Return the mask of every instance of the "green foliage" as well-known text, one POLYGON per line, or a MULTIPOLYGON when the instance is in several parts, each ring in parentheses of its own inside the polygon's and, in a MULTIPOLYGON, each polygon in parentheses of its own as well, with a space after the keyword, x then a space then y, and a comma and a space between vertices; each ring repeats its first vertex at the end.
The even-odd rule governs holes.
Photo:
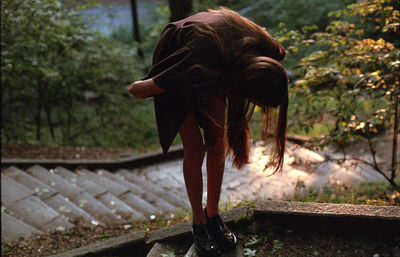
POLYGON ((133 45, 126 45, 111 40, 98 33, 88 31, 78 12, 70 7, 63 1, 42 0, 38 1, 9 0, 1 2, 1 37, 2 127, 2 141, 25 142, 32 142, 36 140, 43 143, 95 145, 110 144, 116 146, 120 144, 133 146, 139 140, 133 138, 133 131, 141 137, 155 137, 155 127, 147 129, 142 128, 138 130, 138 122, 146 122, 153 117, 150 114, 151 108, 149 104, 140 105, 129 98, 127 87, 131 82, 142 77, 144 65, 137 55, 137 47, 133 45), (116 131, 124 132, 123 139, 116 131))
MULTIPOLYGON (((348 1, 338 0, 328 1, 323 3, 319 0, 305 0, 301 1, 291 0, 280 1, 266 0, 261 0, 253 4, 256 8, 249 12, 249 15, 254 18, 255 21, 267 27, 267 28, 278 29, 280 23, 286 24, 289 29, 300 29, 305 26, 316 24, 319 29, 324 29, 329 24, 330 20, 327 14, 332 11, 342 9, 349 3, 355 1, 347 0, 348 1)), ((271 32, 277 32, 276 30, 271 32)))
MULTIPOLYGON (((372 144, 374 136, 392 126, 394 119, 394 107, 400 93, 398 71, 400 67, 398 41, 394 39, 399 37, 399 11, 393 9, 393 1, 385 0, 364 0, 355 4, 351 4, 344 10, 331 13, 332 17, 343 18, 331 22, 323 32, 307 33, 313 28, 305 28, 301 31, 288 31, 284 29, 279 37, 281 41, 291 42, 292 46, 287 49, 293 54, 300 48, 311 47, 313 51, 298 62, 298 70, 303 78, 296 81, 290 91, 291 102, 289 127, 308 130, 316 123, 322 119, 328 120, 335 125, 330 127, 328 134, 316 140, 316 145, 323 148, 328 145, 335 144, 341 148, 357 140, 365 140, 372 144)), ((378 172, 384 173, 377 164, 374 160, 373 166, 378 172)))
MULTIPOLYGON (((339 203, 358 204, 381 205, 387 205, 400 206, 400 192, 396 190, 386 181, 374 182, 364 182, 357 186, 341 184, 335 184, 327 185, 322 188, 312 187, 306 187, 302 181, 297 183, 294 196, 289 200, 305 202, 318 202, 339 203)), ((395 179, 398 184, 400 179, 395 179)))

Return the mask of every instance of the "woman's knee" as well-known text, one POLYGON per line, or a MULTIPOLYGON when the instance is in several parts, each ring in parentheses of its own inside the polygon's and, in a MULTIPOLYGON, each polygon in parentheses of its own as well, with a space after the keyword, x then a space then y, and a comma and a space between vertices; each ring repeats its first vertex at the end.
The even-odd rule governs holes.
POLYGON ((198 145, 196 146, 193 145, 189 146, 184 146, 184 162, 185 162, 192 165, 201 166, 203 162, 205 154, 205 149, 204 145, 198 145))

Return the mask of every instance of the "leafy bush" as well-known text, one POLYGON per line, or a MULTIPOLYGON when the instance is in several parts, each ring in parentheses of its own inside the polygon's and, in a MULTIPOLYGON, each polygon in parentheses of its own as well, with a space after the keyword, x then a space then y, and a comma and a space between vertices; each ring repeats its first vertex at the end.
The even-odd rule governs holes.
MULTIPOLYGON (((322 117, 326 117, 333 122, 328 134, 316 141, 317 145, 321 147, 333 144, 342 149, 348 144, 361 140, 366 141, 370 147, 372 158, 372 162, 362 159, 357 160, 370 165, 394 185, 394 179, 398 164, 395 160, 389 170, 389 165, 376 162, 376 152, 373 146, 374 136, 393 126, 393 133, 397 135, 399 93, 400 93, 398 72, 400 67, 399 57, 400 53, 398 42, 399 30, 399 11, 394 9, 394 1, 388 0, 364 0, 348 6, 345 10, 332 12, 330 16, 342 19, 332 21, 323 32, 308 33, 317 27, 307 27, 299 31, 283 31, 279 37, 281 41, 292 42, 291 53, 295 52, 301 47, 307 47, 314 46, 313 51, 299 62, 298 66, 302 79, 297 81, 291 90, 290 127, 309 129, 322 117), (387 174, 390 169, 392 174, 387 174)), ((393 155, 396 155, 394 147, 393 155)))
POLYGON ((127 86, 133 81, 143 77, 144 64, 137 56, 137 46, 116 42, 98 33, 88 31, 77 10, 69 7, 64 1, 42 0, 9 0, 1 2, 1 45, 2 119, 2 141, 51 143, 62 144, 100 145, 109 144, 115 146, 119 144, 132 145, 140 141, 143 145, 143 139, 134 138, 132 131, 137 131, 143 137, 156 136, 155 128, 137 130, 138 123, 152 118, 148 111, 152 108, 149 104, 141 106, 128 97, 127 86), (122 139, 118 131, 125 135, 122 139))

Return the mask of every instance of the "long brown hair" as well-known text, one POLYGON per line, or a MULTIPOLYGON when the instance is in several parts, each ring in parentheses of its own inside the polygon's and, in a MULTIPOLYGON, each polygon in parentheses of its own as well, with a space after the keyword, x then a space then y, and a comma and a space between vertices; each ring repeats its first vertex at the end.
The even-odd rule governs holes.
POLYGON ((209 10, 222 14, 224 18, 224 24, 216 29, 207 25, 199 30, 217 45, 225 62, 226 69, 225 84, 228 102, 226 140, 228 144, 227 153, 233 152, 233 164, 240 169, 249 162, 250 142, 250 131, 248 123, 254 111, 255 106, 252 102, 262 106, 262 111, 264 122, 264 130, 266 134, 272 118, 272 108, 279 106, 279 115, 274 135, 274 153, 272 157, 272 163, 275 168, 274 173, 282 169, 284 157, 288 102, 288 76, 279 61, 285 57, 285 49, 264 29, 250 20, 227 8, 221 6, 218 10, 209 10))

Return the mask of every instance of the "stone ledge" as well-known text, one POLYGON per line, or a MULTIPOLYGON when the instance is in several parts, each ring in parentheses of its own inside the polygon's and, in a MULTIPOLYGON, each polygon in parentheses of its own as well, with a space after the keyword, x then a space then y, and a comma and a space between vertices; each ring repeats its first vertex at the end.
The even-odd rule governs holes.
POLYGON ((3 168, 11 166, 15 166, 19 168, 27 168, 31 166, 38 165, 42 166, 48 169, 54 168, 58 166, 62 166, 68 169, 73 170, 77 168, 82 167, 92 170, 99 169, 105 169, 111 171, 119 169, 132 169, 151 164, 177 159, 183 157, 183 148, 180 144, 179 146, 172 146, 168 152, 164 155, 161 149, 153 152, 134 155, 129 157, 125 157, 114 160, 102 160, 82 159, 76 160, 54 159, 13 159, 1 158, 1 167, 3 168))
MULTIPOLYGON (((187 239, 191 240, 191 228, 192 222, 185 222, 180 224, 173 226, 168 227, 157 230, 150 233, 147 238, 147 243, 152 244, 156 242, 162 242, 168 240, 174 240, 178 238, 182 240, 187 240, 187 239)), ((221 213, 221 217, 225 223, 230 223, 243 218, 248 218, 252 216, 251 210, 247 207, 242 207, 221 213)))
POLYGON ((387 220, 400 221, 400 207, 392 206, 380 206, 364 205, 342 204, 323 203, 307 202, 295 202, 273 201, 264 201, 257 204, 254 210, 256 213, 273 214, 286 214, 297 215, 318 216, 345 217, 368 218, 387 220))
MULTIPOLYGON (((304 229, 316 230, 324 232, 335 231, 339 226, 350 232, 361 234, 365 232, 382 233, 386 235, 400 233, 400 207, 390 206, 378 206, 343 204, 315 203, 272 201, 264 201, 259 203, 254 207, 242 207, 225 212, 220 214, 224 221, 229 224, 243 219, 254 218, 260 220, 267 221, 279 226, 289 226, 300 227, 304 229)), ((158 242, 167 242, 172 241, 190 245, 191 239, 191 222, 185 222, 177 225, 160 229, 146 234, 143 230, 124 236, 108 240, 52 256, 56 257, 87 256, 102 256, 106 253, 114 252, 122 252, 121 248, 126 248, 125 252, 135 251, 136 256, 145 256, 152 246, 158 242)))
POLYGON ((120 248, 132 247, 137 246, 141 248, 145 248, 145 237, 146 231, 137 231, 130 234, 110 239, 100 242, 96 243, 86 246, 78 248, 59 254, 50 256, 53 257, 67 257, 90 256, 99 256, 108 253, 110 253, 116 250, 120 251, 120 248))
MULTIPOLYGON (((1 167, 4 168, 11 166, 15 166, 19 168, 27 168, 36 165, 40 165, 48 169, 54 168, 58 166, 62 166, 68 169, 73 170, 77 168, 82 167, 92 170, 99 169, 105 169, 111 171, 124 168, 127 169, 132 169, 144 166, 176 159, 183 158, 183 145, 178 145, 176 146, 171 146, 168 152, 164 154, 161 149, 153 152, 134 155, 113 160, 106 159, 102 160, 84 159, 75 159, 71 160, 61 159, 30 159, 8 158, 1 158, 1 167)), ((287 140, 301 145, 308 141, 309 137, 298 135, 287 135, 287 140)))
POLYGON ((268 201, 257 204, 254 210, 254 215, 255 219, 263 222, 267 222, 275 225, 275 226, 307 231, 326 232, 348 235, 371 235, 400 236, 400 207, 392 206, 377 206, 363 205, 341 204, 315 203, 291 202, 268 201))

